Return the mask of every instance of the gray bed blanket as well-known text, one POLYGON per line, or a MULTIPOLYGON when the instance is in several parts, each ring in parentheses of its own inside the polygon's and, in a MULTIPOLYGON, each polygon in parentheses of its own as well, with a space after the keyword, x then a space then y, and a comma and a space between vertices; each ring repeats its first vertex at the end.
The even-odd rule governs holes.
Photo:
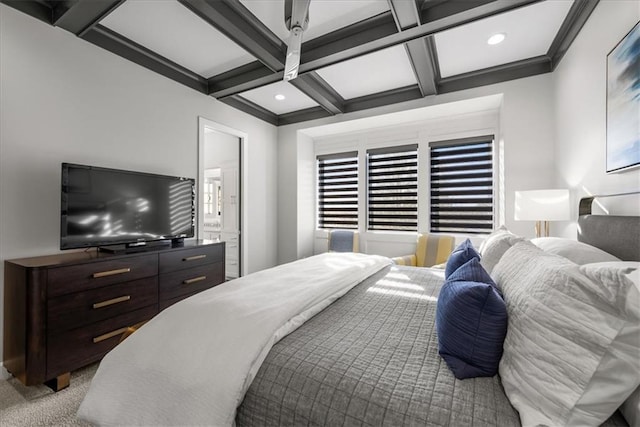
MULTIPOLYGON (((429 269, 394 266, 387 268, 364 281, 273 347, 256 376, 237 412, 236 421, 237 426, 300 426, 304 425, 337 426, 385 425, 440 426, 520 426, 518 414, 509 403, 498 377, 457 380, 439 355, 435 324, 436 301, 443 280, 441 275, 429 269)), ((627 425, 618 413, 607 422, 606 426, 627 425)))

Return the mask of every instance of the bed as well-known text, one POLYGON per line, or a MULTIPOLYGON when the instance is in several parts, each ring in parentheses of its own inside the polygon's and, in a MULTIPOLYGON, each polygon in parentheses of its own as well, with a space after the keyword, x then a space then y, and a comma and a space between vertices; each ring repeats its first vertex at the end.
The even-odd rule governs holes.
MULTIPOLYGON (((211 313, 193 314, 203 307, 202 299, 216 300, 216 291, 190 298, 143 327, 104 359, 78 414, 81 418, 97 424, 236 425, 240 426, 273 425, 442 425, 505 426, 555 424, 554 418, 537 418, 539 412, 523 399, 542 405, 549 396, 533 384, 559 364, 539 365, 532 378, 514 369, 522 355, 508 353, 507 348, 531 346, 510 330, 505 340, 505 356, 500 365, 500 375, 457 379, 439 353, 436 317, 444 270, 396 266, 377 258, 375 266, 364 266, 357 281, 334 289, 322 298, 304 302, 304 307, 284 316, 263 343, 252 348, 254 328, 250 325, 241 335, 203 346, 203 339, 223 340, 200 320, 211 313), (248 359, 244 371, 234 379, 237 390, 221 385, 232 375, 222 364, 217 376, 208 377, 208 367, 235 357, 248 359), (232 418, 217 418, 215 413, 226 399, 232 418), (222 356, 216 351, 230 343, 240 348, 236 354, 222 356), (196 346, 188 345, 191 336, 199 337, 196 346), (188 353, 190 362, 179 359, 188 353)), ((502 284, 506 303, 518 304, 518 291, 509 283, 526 281, 521 266, 534 256, 546 257, 540 274, 549 274, 549 263, 575 271, 580 268, 566 258, 548 252, 503 230, 491 235, 499 242, 482 255, 486 265, 502 284), (514 268, 505 258, 510 256, 520 264, 514 268)), ((589 240, 589 248, 606 247, 624 261, 640 261, 640 239, 628 239, 623 245, 608 247, 614 236, 590 233, 591 223, 614 230, 622 220, 624 235, 640 236, 640 217, 607 217, 580 215, 581 240, 589 240)), ((554 373, 552 386, 564 401, 573 398, 562 387, 576 387, 554 373)), ((284 267, 275 274, 287 284, 316 273, 306 272, 300 276, 284 267)), ((602 419, 604 426, 629 425, 619 411, 602 419)), ((286 295, 286 285, 277 298, 263 295, 255 300, 276 307, 286 295)), ((585 356, 585 363, 570 361, 579 372, 597 363, 585 356)), ((270 274, 266 271, 253 282, 239 282, 248 291, 253 283, 260 284, 270 274)), ((580 414, 563 420, 562 424, 582 424, 580 414)), ((634 371, 622 373, 638 386, 640 379, 634 371)), ((235 316, 244 321, 236 306, 220 316, 235 316)), ((632 391, 629 383, 617 399, 624 402, 632 391)), ((518 332, 519 316, 513 316, 508 327, 518 332)), ((564 376, 581 377, 568 366, 564 376)), ((611 342, 596 343, 601 354, 611 342)), ((584 256, 593 262, 601 260, 591 252, 584 256)), ((342 278, 354 275, 355 271, 337 273, 342 278)), ((635 366, 633 359, 617 371, 635 366)), ((637 403, 629 402, 630 411, 637 410, 637 403)), ((261 311, 265 323, 273 320, 261 311)), ((534 341, 548 333, 538 331, 534 341)), ((351 263, 361 262, 361 258, 346 259, 351 263)), ((623 292, 639 292, 632 286, 623 292)), ((580 355, 588 346, 575 349, 580 355)))

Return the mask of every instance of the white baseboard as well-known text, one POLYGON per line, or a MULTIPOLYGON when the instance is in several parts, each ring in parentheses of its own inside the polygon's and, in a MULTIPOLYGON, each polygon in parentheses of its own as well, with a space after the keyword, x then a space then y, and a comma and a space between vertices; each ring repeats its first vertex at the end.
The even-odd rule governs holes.
POLYGON ((11 375, 3 366, 2 362, 0 362, 0 380, 8 380, 11 376, 11 375))

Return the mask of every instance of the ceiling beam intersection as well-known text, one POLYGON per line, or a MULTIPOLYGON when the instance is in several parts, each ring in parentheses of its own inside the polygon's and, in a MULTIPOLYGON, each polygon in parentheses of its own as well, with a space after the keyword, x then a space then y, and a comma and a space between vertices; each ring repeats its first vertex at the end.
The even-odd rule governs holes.
MULTIPOLYGON (((427 40, 433 37, 431 35, 424 38, 412 40, 404 44, 405 49, 422 95, 422 97, 437 94, 437 78, 439 78, 437 71, 435 45, 427 40)), ((420 25, 420 12, 415 1, 399 0, 388 0, 398 31, 402 31, 407 29, 416 27, 420 25)))
POLYGON ((105 17, 123 3, 126 0, 65 0, 54 3, 52 20, 52 24, 62 28, 78 36, 82 36, 96 25, 105 17))
POLYGON ((576 0, 572 5, 567 15, 555 37, 547 53, 551 60, 552 70, 556 70, 555 69, 589 17, 599 2, 599 0, 576 0))
POLYGON ((177 0, 183 5, 249 53, 271 70, 275 72, 283 70, 286 52, 286 45, 257 18, 252 14, 237 0, 177 0))

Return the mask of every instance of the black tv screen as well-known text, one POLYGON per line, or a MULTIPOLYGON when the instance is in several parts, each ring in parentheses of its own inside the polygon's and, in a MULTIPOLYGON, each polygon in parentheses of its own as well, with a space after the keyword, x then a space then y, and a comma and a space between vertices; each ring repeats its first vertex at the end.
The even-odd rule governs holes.
POLYGON ((63 163, 61 182, 61 225, 60 248, 67 249, 120 244, 129 244, 161 240, 194 237, 195 189, 194 179, 82 165, 63 163))

